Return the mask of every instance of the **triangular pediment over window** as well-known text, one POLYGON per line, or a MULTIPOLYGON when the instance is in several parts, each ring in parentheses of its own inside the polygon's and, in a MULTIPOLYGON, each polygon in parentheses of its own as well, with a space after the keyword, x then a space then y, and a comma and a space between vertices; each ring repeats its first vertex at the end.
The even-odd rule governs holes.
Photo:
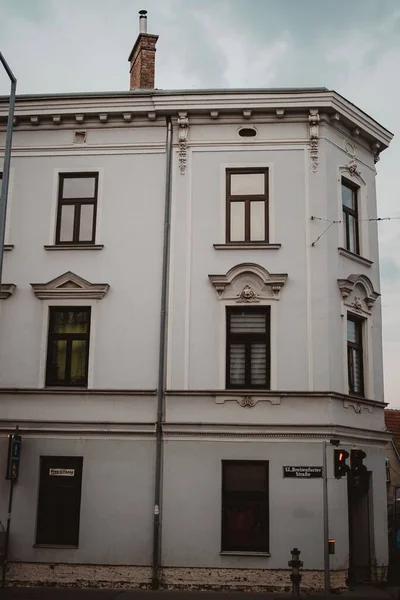
POLYGON ((31 284, 33 290, 36 296, 40 299, 102 299, 109 289, 109 284, 91 283, 70 271, 46 283, 35 283, 31 284))

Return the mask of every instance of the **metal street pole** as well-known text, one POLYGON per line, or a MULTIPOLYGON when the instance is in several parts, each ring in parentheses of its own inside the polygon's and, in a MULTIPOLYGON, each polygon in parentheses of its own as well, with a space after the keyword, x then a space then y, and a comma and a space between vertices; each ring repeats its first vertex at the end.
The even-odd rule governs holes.
POLYGON ((6 136, 5 149, 1 190, 0 211, 0 286, 2 279, 3 257, 4 250, 5 232, 9 179, 10 164, 11 158, 12 137, 13 133, 14 115, 16 88, 17 80, 11 70, 2 53, 0 51, 0 60, 11 82, 11 86, 8 115, 6 136))
POLYGON ((328 503, 328 489, 327 466, 327 447, 328 443, 324 440, 323 445, 323 523, 324 563, 324 588, 325 598, 329 598, 330 594, 330 571, 329 548, 329 526, 328 503))

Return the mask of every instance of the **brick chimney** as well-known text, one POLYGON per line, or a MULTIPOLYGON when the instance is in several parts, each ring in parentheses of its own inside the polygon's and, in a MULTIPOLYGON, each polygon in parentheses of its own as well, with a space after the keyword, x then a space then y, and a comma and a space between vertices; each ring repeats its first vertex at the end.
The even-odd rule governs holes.
POLYGON ((154 89, 155 85, 155 61, 156 43, 158 39, 157 35, 147 33, 147 10, 139 10, 139 34, 137 39, 128 59, 130 63, 130 90, 139 89, 154 89))

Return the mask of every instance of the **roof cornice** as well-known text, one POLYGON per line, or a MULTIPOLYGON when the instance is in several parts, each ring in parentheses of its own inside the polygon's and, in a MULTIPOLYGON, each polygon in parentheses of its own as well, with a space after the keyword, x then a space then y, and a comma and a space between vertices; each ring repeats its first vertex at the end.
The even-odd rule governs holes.
MULTIPOLYGON (((60 94, 37 96, 17 96, 15 116, 17 123, 24 120, 37 119, 34 124, 38 124, 46 118, 59 118, 73 118, 77 115, 89 118, 104 115, 125 118, 124 115, 138 116, 143 115, 177 115, 183 111, 190 115, 203 115, 217 110, 219 114, 251 111, 251 115, 274 113, 278 109, 283 109, 286 114, 297 113, 314 109, 335 120, 341 120, 346 127, 356 130, 371 143, 379 143, 379 151, 389 146, 393 134, 364 112, 336 92, 322 88, 306 89, 238 90, 178 90, 166 91, 162 90, 85 94, 60 94)), ((0 120, 6 119, 8 108, 8 97, 0 97, 0 120)))

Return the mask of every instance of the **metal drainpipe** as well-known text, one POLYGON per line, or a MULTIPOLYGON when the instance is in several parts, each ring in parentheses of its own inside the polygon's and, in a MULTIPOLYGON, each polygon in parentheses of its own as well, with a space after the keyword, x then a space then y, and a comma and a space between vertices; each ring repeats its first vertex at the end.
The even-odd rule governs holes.
POLYGON ((156 449, 155 472, 155 484, 153 526, 153 550, 152 573, 152 589, 158 589, 160 584, 159 574, 161 554, 161 500, 162 466, 163 450, 162 427, 164 412, 165 371, 166 355, 167 313, 167 302, 169 266, 170 234, 171 190, 172 144, 172 127, 171 118, 167 116, 166 159, 165 211, 164 218, 164 230, 163 253, 161 299, 158 376, 157 393, 156 449))
POLYGON ((7 204, 9 181, 9 176, 11 156, 14 114, 16 93, 17 80, 14 75, 1 52, 0 53, 0 61, 6 71, 11 83, 8 117, 3 168, 3 174, 1 188, 0 219, 0 285, 2 280, 3 260, 7 204))

